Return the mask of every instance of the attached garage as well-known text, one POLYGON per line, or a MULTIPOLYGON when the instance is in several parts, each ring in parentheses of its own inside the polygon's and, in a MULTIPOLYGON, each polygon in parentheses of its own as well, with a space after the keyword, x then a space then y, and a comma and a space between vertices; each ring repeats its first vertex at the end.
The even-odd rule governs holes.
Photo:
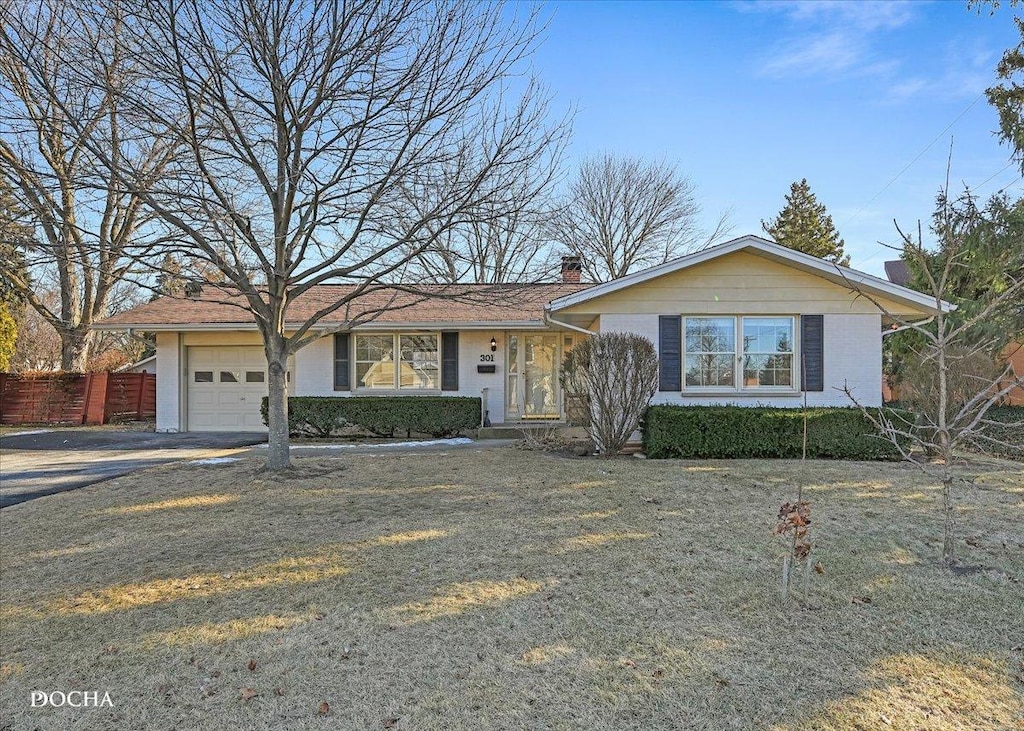
POLYGON ((189 346, 187 352, 187 430, 192 431, 267 431, 260 412, 262 400, 267 394, 267 364, 262 346, 189 346))

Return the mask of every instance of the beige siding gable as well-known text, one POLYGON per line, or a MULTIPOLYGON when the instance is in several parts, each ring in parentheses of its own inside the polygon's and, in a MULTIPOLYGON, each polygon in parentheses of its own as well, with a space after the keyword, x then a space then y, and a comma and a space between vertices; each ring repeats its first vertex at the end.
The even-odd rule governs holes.
MULTIPOLYGON (((727 314, 752 312, 771 314, 878 314, 879 310, 867 297, 859 296, 848 287, 788 265, 748 252, 741 251, 729 254, 559 310, 560 315, 613 313, 618 314, 653 314, 676 313, 701 314, 727 314)), ((876 301, 891 312, 906 316, 929 314, 906 304, 876 296, 876 301)))

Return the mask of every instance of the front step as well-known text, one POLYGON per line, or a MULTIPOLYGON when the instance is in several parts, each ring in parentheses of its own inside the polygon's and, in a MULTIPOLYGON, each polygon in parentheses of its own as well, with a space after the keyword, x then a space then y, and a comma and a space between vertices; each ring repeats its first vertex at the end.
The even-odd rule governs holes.
POLYGON ((511 424, 504 424, 488 427, 480 427, 477 431, 477 440, 504 439, 522 439, 525 433, 539 435, 551 430, 561 430, 569 427, 564 421, 551 421, 549 422, 531 422, 511 424))

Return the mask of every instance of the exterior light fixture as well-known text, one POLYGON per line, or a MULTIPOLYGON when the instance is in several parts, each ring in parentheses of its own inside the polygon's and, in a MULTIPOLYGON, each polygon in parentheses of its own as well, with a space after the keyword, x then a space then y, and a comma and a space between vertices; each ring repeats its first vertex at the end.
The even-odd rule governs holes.
POLYGON ((490 348, 491 352, 495 352, 497 349, 497 342, 496 340, 493 336, 490 341, 490 348))

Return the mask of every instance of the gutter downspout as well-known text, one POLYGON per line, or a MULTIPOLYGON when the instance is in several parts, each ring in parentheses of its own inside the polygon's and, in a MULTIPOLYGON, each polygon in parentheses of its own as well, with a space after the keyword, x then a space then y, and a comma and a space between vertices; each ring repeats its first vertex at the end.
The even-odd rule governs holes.
POLYGON ((585 328, 578 327, 555 319, 549 315, 549 311, 545 308, 543 317, 545 324, 561 327, 590 336, 598 334, 585 328))

